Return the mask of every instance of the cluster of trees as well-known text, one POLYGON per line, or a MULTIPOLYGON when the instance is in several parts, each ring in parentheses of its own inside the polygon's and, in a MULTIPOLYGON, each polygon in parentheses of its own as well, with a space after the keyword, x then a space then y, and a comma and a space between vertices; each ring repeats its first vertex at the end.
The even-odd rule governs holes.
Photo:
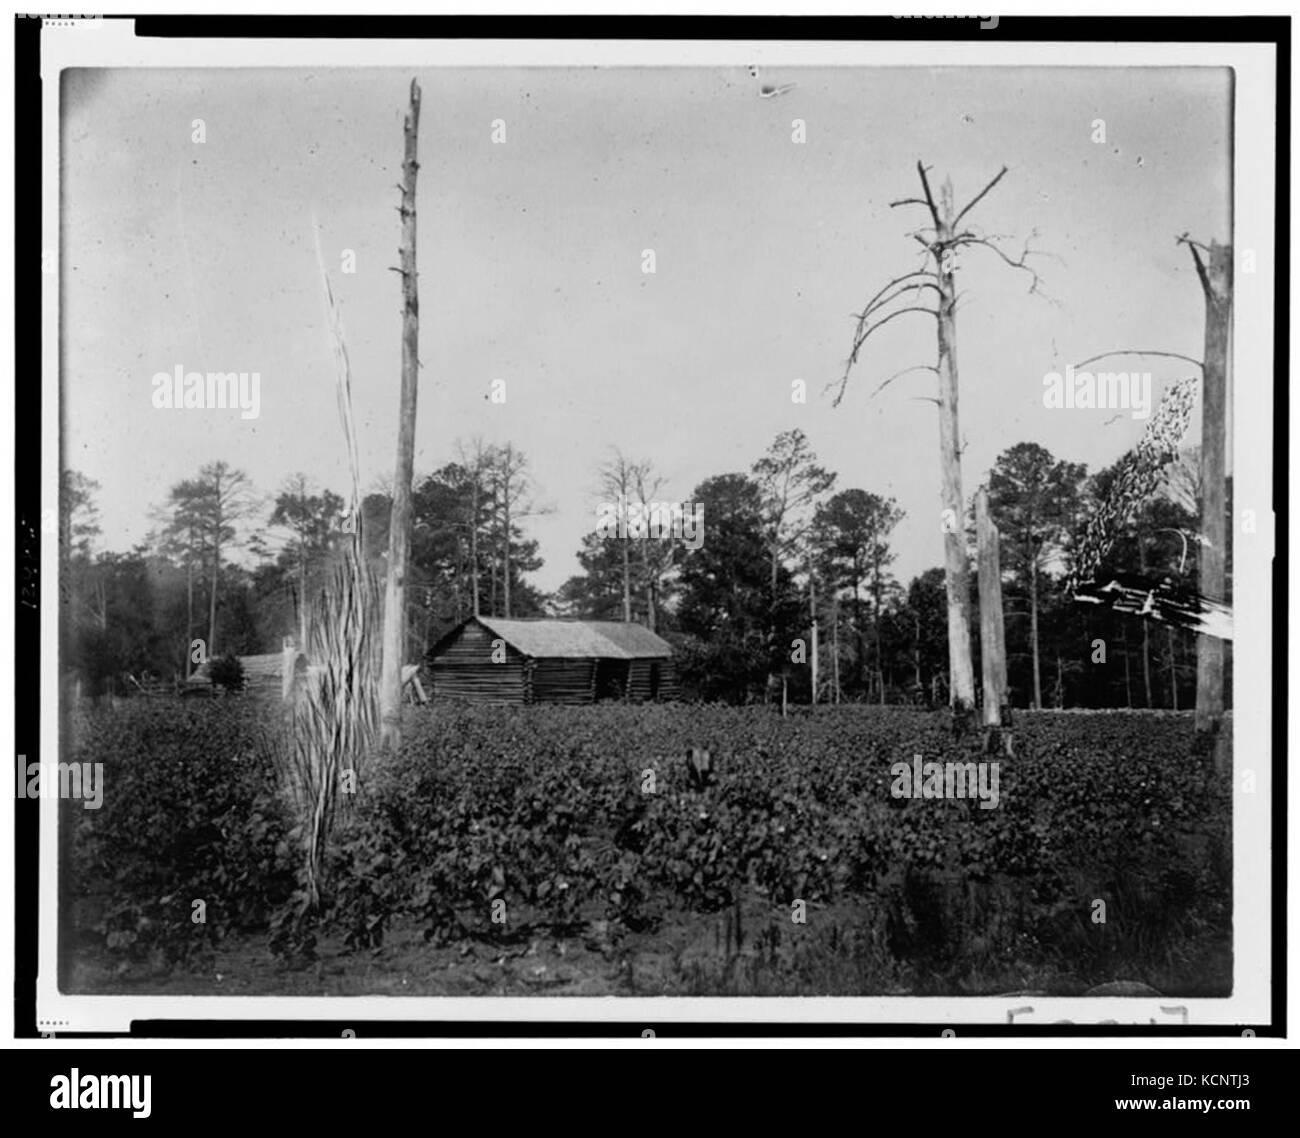
MULTIPOLYGON (((126 553, 94 550, 101 533, 95 496, 100 486, 74 470, 62 477, 62 569, 61 644, 64 667, 83 681, 85 694, 128 694, 150 677, 169 683, 188 676, 202 658, 277 651, 287 635, 304 644, 310 607, 342 554, 344 535, 360 527, 366 559, 382 578, 386 562, 392 497, 379 491, 365 496, 358 519, 351 516, 341 496, 296 473, 270 499, 257 493, 244 472, 215 461, 174 486, 154 511, 155 528, 146 541, 126 553)), ((430 637, 473 612, 521 617, 542 615, 546 598, 525 578, 542 565, 536 541, 524 537, 521 524, 540 509, 533 501, 526 457, 514 446, 490 447, 477 442, 461 449, 458 460, 417 481, 413 496, 413 527, 407 597, 408 659, 418 659, 430 637)))
MULTIPOLYGON (((668 536, 629 539, 588 532, 577 555, 581 571, 548 596, 528 580, 542 565, 538 543, 525 534, 526 521, 540 512, 526 457, 516 446, 460 445, 456 460, 414 481, 407 659, 416 660, 440 633, 474 613, 521 618, 548 615, 643 622, 673 642, 685 691, 701 698, 745 702, 769 699, 784 683, 790 700, 812 700, 813 621, 817 621, 818 701, 948 702, 947 611, 943 568, 928 569, 904 585, 893 576, 892 534, 904 515, 892 499, 860 488, 839 488, 837 475, 821 466, 801 430, 781 433, 747 471, 713 475, 696 486, 688 504, 704 512, 703 544, 668 536)), ((62 478, 63 660, 95 693, 131 691, 135 680, 184 678, 196 665, 195 640, 207 656, 277 651, 286 635, 304 642, 309 606, 340 554, 341 536, 360 524, 365 556, 382 576, 387 553, 391 497, 379 491, 363 499, 360 520, 350 517, 342 497, 295 474, 270 498, 258 495, 243 472, 216 461, 174 486, 155 510, 156 530, 129 553, 94 551, 100 530, 93 482, 72 470, 62 478)), ((1062 589, 1075 543, 1114 476, 1114 467, 1094 473, 1023 442, 1000 455, 987 479, 991 512, 1000 530, 1010 692, 1014 706, 1190 707, 1194 698, 1196 645, 1189 633, 1078 606, 1062 589)), ((1110 563, 1194 584, 1198 569, 1196 458, 1192 452, 1169 466, 1162 492, 1146 503, 1111 552, 1110 563)), ((665 482, 652 463, 616 453, 598 471, 593 489, 604 501, 658 501, 665 482)))
MULTIPOLYGON (((903 586, 892 573, 891 534, 904 516, 893 499, 859 488, 837 489, 837 475, 820 465, 801 431, 781 433, 748 472, 716 475, 696 486, 690 501, 704 510, 705 540, 698 550, 670 540, 625 540, 588 534, 578 557, 583 571, 558 590, 554 608, 563 615, 647 622, 674 643, 684 688, 701 698, 746 702, 771 698, 781 682, 792 700, 812 700, 813 620, 818 626, 817 700, 947 704, 949 694, 947 604, 944 568, 928 569, 903 586)), ((1074 551, 1091 513, 1111 489, 1114 466, 1090 476, 1085 466, 1057 459, 1037 443, 1020 443, 1001 453, 987 478, 991 512, 1000 530, 1010 701, 1020 707, 1108 706, 1188 709, 1195 696, 1196 639, 1187 632, 1077 605, 1064 589, 1074 551)), ((1193 450, 1168 467, 1162 491, 1141 507, 1111 551, 1108 565, 1157 573, 1193 588, 1199 571, 1197 457, 1193 450)), ((633 462, 620 454, 600 472, 599 491, 632 489, 634 498, 649 501, 662 485, 650 462, 633 462)), ((969 614, 978 613, 976 574, 968 574, 969 614)), ((974 539, 969 510, 964 545, 973 563, 974 539)), ((977 668, 980 638, 971 628, 977 668)))

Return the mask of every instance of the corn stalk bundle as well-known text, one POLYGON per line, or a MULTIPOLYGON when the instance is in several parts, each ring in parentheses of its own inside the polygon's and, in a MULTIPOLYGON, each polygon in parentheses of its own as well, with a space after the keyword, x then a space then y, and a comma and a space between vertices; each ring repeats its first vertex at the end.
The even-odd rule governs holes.
POLYGON ((351 549, 311 608, 308 653, 313 663, 292 709, 292 739, 289 753, 288 782, 304 844, 308 899, 313 906, 318 902, 321 868, 345 779, 352 772, 347 789, 354 789, 366 754, 374 740, 378 721, 379 637, 382 607, 377 579, 351 549))
POLYGON ((307 908, 315 908, 319 902, 324 859, 345 776, 351 771, 351 790, 360 776, 362 763, 375 738, 377 729, 382 611, 379 584, 364 559, 361 513, 361 482, 351 396, 350 365, 341 316, 322 255, 319 226, 312 220, 323 290, 325 313, 336 369, 336 399, 346 445, 351 478, 350 524, 343 535, 344 555, 310 609, 306 652, 310 663, 305 683, 296 691, 290 717, 290 733, 276 753, 277 768, 297 820, 303 846, 307 908))

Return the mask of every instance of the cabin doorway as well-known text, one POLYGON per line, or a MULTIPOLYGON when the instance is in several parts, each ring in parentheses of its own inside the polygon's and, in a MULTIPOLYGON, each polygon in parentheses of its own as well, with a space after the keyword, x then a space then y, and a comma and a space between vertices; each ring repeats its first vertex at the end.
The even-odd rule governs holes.
POLYGON ((629 663, 620 660, 598 659, 596 663, 596 680, 595 687, 597 700, 616 700, 624 698, 626 694, 629 669, 629 663))

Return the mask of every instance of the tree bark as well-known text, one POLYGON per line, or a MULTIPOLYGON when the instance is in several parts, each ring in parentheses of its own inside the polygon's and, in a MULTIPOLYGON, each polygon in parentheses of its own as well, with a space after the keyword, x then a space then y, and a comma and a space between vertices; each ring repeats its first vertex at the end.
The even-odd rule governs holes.
POLYGON ((1001 725, 1007 690, 1005 638, 1002 598, 998 531, 989 514, 987 489, 981 488, 975 497, 983 693, 983 721, 986 726, 997 727, 1001 725))
POLYGON ((940 293, 937 322, 940 417, 940 457, 942 473, 942 506, 945 511, 944 541, 950 671, 950 704, 956 712, 970 711, 975 699, 968 610, 969 604, 968 568, 964 543, 964 503, 962 491, 955 323, 956 291, 951 262, 945 254, 954 235, 954 207, 951 180, 946 180, 942 186, 935 259, 940 293))
POLYGON ((417 220, 416 216, 417 148, 421 92, 417 81, 411 80, 410 105, 404 121, 404 155, 401 206, 402 240, 400 263, 403 296, 402 361, 397 452, 390 525, 380 693, 381 743, 395 752, 401 743, 401 673, 406 647, 406 581, 412 513, 411 494, 418 383, 418 287, 416 271, 417 220))
MULTIPOLYGON (((1192 247, 1205 297, 1206 317, 1203 365, 1201 467, 1201 533, 1205 540, 1200 552, 1200 593, 1210 601, 1225 601, 1227 528, 1226 513, 1226 472, 1225 467, 1227 370, 1233 283, 1232 246, 1211 242, 1206 264, 1192 247)), ((1203 634, 1197 637, 1197 683, 1195 725, 1197 732, 1219 733, 1225 704, 1224 689, 1225 641, 1203 634)), ((1216 746, 1216 764, 1222 773, 1228 764, 1225 748, 1216 746)))

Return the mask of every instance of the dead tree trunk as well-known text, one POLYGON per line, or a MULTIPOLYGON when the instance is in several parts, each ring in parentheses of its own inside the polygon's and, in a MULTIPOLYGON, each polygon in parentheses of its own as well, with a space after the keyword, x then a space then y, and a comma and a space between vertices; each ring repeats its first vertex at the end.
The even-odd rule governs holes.
POLYGON ((411 495, 418 380, 418 291, 416 264, 417 220, 416 216, 417 148, 421 91, 417 81, 411 80, 410 104, 404 123, 404 155, 400 213, 402 220, 402 242, 400 258, 403 297, 402 362, 397 453, 389 536, 387 583, 383 634, 380 698, 381 742, 395 752, 401 743, 401 675, 406 643, 406 580, 412 512, 411 495))
POLYGON ((935 203, 924 164, 916 163, 924 198, 903 198, 890 206, 916 205, 927 209, 931 223, 910 234, 927 252, 926 266, 892 279, 870 299, 861 313, 836 402, 843 396, 849 374, 869 336, 896 317, 911 312, 928 314, 937 320, 937 363, 910 367, 887 378, 876 391, 908 372, 928 369, 937 375, 940 437, 940 454, 949 654, 949 702, 960 720, 967 721, 976 702, 969 625, 969 574, 965 546, 965 512, 961 486, 961 441, 958 413, 958 379, 955 326, 956 290, 954 275, 960 253, 967 248, 983 247, 995 253, 1005 264, 1030 274, 1030 292, 1038 292, 1039 278, 1026 259, 1033 254, 1027 243, 1017 259, 1007 254, 994 239, 962 226, 963 219, 996 185, 1007 172, 1005 167, 959 211, 955 208, 951 181, 943 183, 940 204, 935 203), (936 296, 934 308, 917 301, 925 289, 936 296))
MULTIPOLYGON (((1201 510, 1200 594, 1210 601, 1225 602, 1227 529, 1225 460, 1227 372, 1233 281, 1232 246, 1211 242, 1204 260, 1196 243, 1188 241, 1205 296, 1206 318, 1202 377, 1202 439, 1200 456, 1201 510)), ((1201 633, 1197 639, 1197 679, 1195 725, 1197 732, 1218 737, 1225 705, 1224 680, 1225 641, 1201 633)), ((1215 763, 1222 773, 1228 768, 1226 740, 1216 739, 1214 745, 1215 763)))
POLYGON ((1006 657, 999 549, 999 533, 989 514, 987 490, 981 487, 975 498, 983 692, 983 721, 986 727, 997 728, 1002 725, 1007 692, 1006 657))
MULTIPOLYGON (((974 683, 969 630, 969 588, 964 525, 965 510, 962 493, 955 321, 956 293, 952 257, 936 254, 936 270, 939 287, 938 316, 938 352, 940 423, 940 451, 946 585, 950 655, 950 704, 959 715, 974 707, 974 683)), ((942 212, 937 215, 937 246, 948 252, 955 237, 951 181, 945 180, 941 192, 942 212)))

